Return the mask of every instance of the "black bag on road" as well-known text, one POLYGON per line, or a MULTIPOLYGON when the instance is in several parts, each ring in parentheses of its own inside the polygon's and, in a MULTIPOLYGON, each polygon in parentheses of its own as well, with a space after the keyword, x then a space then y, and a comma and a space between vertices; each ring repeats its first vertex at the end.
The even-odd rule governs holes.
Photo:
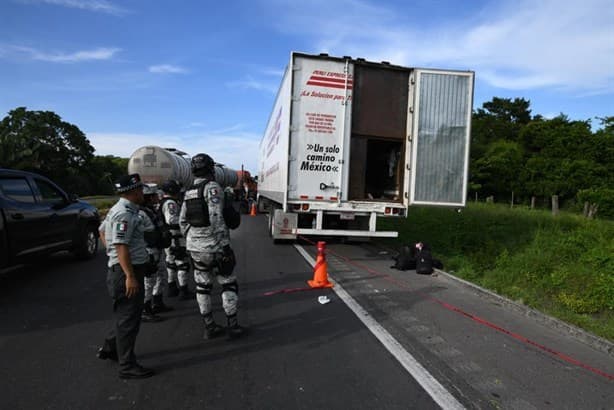
POLYGON ((416 268, 416 261, 413 254, 414 253, 412 247, 408 246, 409 245, 404 245, 400 250, 399 254, 393 258, 396 262, 391 268, 400 270, 404 271, 408 270, 412 270, 416 268))
POLYGON ((433 260, 429 245, 418 243, 415 248, 416 268, 416 274, 431 274, 433 271, 433 260))

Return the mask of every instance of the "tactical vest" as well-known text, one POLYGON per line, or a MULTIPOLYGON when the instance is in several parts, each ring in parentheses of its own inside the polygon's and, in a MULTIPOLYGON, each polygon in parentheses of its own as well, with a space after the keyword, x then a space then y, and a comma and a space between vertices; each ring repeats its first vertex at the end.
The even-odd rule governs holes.
POLYGON ((197 185, 193 185, 189 190, 197 189, 198 191, 197 197, 185 200, 186 210, 186 220, 191 226, 199 228, 202 227, 209 227, 210 225, 209 210, 207 202, 204 198, 204 189, 209 180, 205 180, 197 185))
POLYGON ((141 207, 141 210, 149 217, 151 221, 154 226, 154 230, 150 231, 144 232, 144 238, 148 248, 158 248, 160 245, 162 234, 159 224, 158 218, 156 216, 153 210, 147 207, 141 207))

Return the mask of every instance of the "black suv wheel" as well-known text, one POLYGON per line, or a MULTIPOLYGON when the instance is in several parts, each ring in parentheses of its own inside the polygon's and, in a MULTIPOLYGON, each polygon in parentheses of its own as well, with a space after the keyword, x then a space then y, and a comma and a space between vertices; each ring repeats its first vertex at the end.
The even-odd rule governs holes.
POLYGON ((96 227, 88 225, 85 230, 74 252, 75 256, 79 259, 89 259, 93 258, 96 254, 98 250, 98 233, 96 227))

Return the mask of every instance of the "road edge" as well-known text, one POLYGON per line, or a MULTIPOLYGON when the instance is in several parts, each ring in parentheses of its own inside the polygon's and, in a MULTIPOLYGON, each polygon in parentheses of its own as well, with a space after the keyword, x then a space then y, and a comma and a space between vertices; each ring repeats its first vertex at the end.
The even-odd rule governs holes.
POLYGON ((566 332, 570 335, 588 346, 614 357, 614 343, 568 323, 527 306, 507 298, 487 289, 441 270, 435 268, 435 272, 466 286, 486 297, 503 304, 507 307, 515 310, 520 313, 541 323, 546 324, 558 329, 566 332))
MULTIPOLYGON (((331 289, 366 327, 407 372, 425 391, 433 400, 437 404, 444 410, 462 410, 466 407, 459 402, 455 396, 450 392, 425 368, 381 325, 357 302, 353 298, 341 285, 329 276, 328 280, 334 285, 331 289)), ((313 267, 317 261, 300 245, 294 243, 294 247, 307 263, 313 267)))

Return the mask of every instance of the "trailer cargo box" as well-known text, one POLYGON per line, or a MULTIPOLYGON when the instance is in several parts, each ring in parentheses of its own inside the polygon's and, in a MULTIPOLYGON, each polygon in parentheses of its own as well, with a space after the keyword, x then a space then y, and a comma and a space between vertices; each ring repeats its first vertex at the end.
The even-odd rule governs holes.
POLYGON ((294 239, 299 235, 328 235, 374 237, 396 237, 398 232, 377 231, 377 217, 405 218, 409 206, 413 204, 458 207, 464 206, 466 198, 474 72, 466 71, 410 68, 356 59, 292 53, 260 145, 258 198, 260 210, 270 210, 269 229, 274 239, 294 239))

